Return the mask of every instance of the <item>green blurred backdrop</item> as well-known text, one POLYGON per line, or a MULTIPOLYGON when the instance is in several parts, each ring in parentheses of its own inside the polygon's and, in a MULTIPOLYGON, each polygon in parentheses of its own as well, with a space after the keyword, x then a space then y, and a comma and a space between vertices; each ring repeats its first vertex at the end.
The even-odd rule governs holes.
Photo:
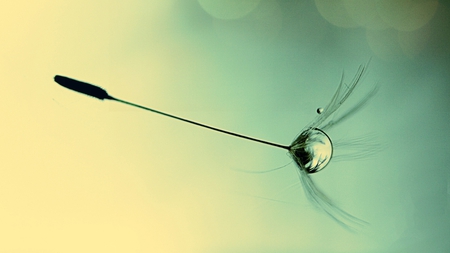
POLYGON ((338 0, 334 1, 230 0, 33 1, 2 1, 0 5, 0 85, 3 97, 1 102, 0 233, 0 252, 373 252, 447 252, 450 248, 450 196, 448 114, 449 104, 450 6, 444 1, 410 0, 338 0), (360 151, 373 148, 370 157, 343 156, 312 177, 326 194, 346 211, 370 223, 358 233, 349 233, 307 201, 292 163, 284 151, 202 129, 113 102, 103 102, 67 90, 52 82, 56 73, 103 86, 113 96, 215 126, 287 145, 315 116, 315 109, 329 102, 344 72, 349 82, 360 65, 370 60, 369 73, 344 107, 349 108, 379 83, 380 91, 366 107, 329 133, 336 145, 336 153, 356 145, 360 151), (261 174, 238 172, 270 170, 288 164, 283 169, 261 174), (362 139, 367 145, 358 146, 362 139))

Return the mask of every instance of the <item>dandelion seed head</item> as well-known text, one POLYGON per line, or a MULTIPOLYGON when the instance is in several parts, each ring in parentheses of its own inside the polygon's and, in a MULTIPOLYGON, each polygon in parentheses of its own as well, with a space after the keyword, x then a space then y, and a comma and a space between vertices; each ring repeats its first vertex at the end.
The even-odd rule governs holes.
POLYGON ((350 231, 354 231, 368 223, 346 212, 336 205, 315 183, 310 174, 315 173, 325 168, 331 160, 333 153, 333 144, 330 138, 325 132, 343 122, 362 108, 369 99, 373 97, 377 90, 377 86, 355 105, 340 115, 336 113, 340 107, 352 93, 361 80, 363 75, 367 69, 367 65, 361 65, 352 80, 348 83, 344 83, 344 75, 342 75, 341 80, 335 93, 328 104, 324 108, 320 107, 316 110, 318 114, 314 120, 309 124, 303 130, 288 148, 290 155, 298 167, 298 174, 306 195, 310 202, 330 216, 339 224, 350 231))

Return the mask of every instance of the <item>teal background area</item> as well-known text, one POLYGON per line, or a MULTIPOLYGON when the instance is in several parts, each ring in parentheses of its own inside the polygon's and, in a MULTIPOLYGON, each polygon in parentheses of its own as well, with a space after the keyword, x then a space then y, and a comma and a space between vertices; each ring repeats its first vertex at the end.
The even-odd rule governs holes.
POLYGON ((446 1, 363 1, 283 0, 213 1, 204 0, 126 1, 19 1, 0 3, 0 86, 2 93, 1 112, 0 221, 0 252, 335 252, 448 252, 450 248, 450 195, 448 118, 450 87, 450 7, 446 1), (293 163, 286 151, 213 132, 111 101, 100 101, 65 89, 53 82, 53 75, 60 74, 104 87, 112 96, 227 130, 286 145, 290 144, 305 126, 316 117, 316 108, 325 106, 334 94, 343 73, 349 83, 360 65, 369 63, 368 72, 340 111, 350 108, 378 84, 379 91, 365 107, 346 121, 327 132, 335 144, 336 156, 324 170, 312 176, 317 185, 342 209, 370 223, 356 232, 349 232, 311 204, 305 196, 293 163), (281 168, 267 173, 250 173, 281 168))

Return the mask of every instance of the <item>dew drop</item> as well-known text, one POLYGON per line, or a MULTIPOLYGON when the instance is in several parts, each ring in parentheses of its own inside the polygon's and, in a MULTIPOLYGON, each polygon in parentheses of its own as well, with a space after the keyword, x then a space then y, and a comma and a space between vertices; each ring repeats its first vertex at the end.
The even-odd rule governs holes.
POLYGON ((317 128, 310 128, 301 133, 293 143, 289 151, 294 160, 300 168, 311 174, 319 171, 326 167, 330 161, 332 157, 333 151, 333 146, 331 140, 327 134, 321 130, 317 128))

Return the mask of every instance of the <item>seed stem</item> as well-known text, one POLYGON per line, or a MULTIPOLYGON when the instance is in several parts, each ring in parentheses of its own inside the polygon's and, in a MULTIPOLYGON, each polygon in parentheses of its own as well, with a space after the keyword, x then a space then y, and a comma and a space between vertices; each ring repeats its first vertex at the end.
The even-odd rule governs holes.
POLYGON ((109 96, 105 98, 108 99, 112 100, 132 106, 152 112, 165 116, 182 121, 198 126, 222 133, 241 138, 249 140, 276 147, 288 150, 290 150, 290 147, 288 146, 283 145, 251 137, 232 132, 210 126, 190 120, 176 116, 166 113, 153 109, 143 106, 126 101, 109 96))

